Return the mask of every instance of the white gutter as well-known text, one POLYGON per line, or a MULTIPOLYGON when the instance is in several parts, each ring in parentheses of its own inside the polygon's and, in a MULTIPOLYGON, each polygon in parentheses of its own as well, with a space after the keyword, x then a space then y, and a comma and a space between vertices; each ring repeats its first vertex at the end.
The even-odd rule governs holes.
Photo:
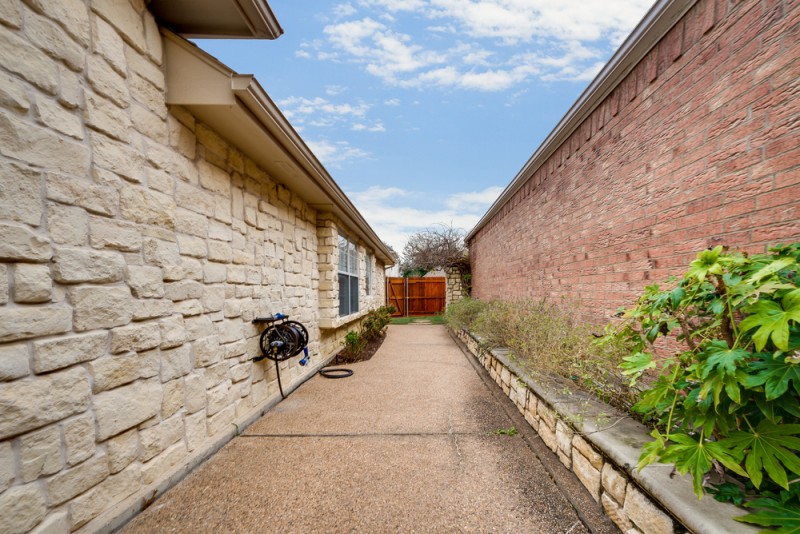
POLYGON ((322 189, 336 207, 340 208, 342 213, 337 214, 349 225, 356 228, 383 257, 382 259, 389 264, 395 263, 392 254, 319 161, 258 82, 253 75, 232 75, 231 87, 234 94, 270 132, 279 131, 281 144, 299 166, 303 168, 316 185, 322 189))
POLYGON ((658 0, 599 73, 584 91, 489 209, 465 238, 468 243, 485 224, 489 222, 527 181, 577 129, 608 96, 646 55, 698 0, 658 0))

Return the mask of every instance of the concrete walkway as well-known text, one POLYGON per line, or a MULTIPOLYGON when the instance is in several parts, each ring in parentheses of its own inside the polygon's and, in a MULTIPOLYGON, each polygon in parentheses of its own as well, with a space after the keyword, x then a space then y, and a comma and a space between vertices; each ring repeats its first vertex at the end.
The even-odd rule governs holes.
POLYGON ((334 381, 316 375, 127 525, 123 533, 194 532, 500 532, 550 533, 613 532, 617 530, 600 513, 578 480, 536 449, 545 450, 535 435, 521 423, 508 399, 493 394, 494 384, 487 385, 476 368, 452 340, 444 327, 428 325, 390 326, 386 342, 370 361, 350 365, 355 376, 334 381), (497 431, 514 427, 523 432, 515 436, 501 435, 497 431))

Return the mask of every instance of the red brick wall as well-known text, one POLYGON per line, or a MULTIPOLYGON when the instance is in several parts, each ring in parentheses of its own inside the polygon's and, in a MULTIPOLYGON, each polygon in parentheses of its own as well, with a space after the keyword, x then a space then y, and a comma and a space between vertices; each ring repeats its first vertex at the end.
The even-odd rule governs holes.
POLYGON ((618 306, 631 303, 641 287, 681 272, 699 250, 720 244, 751 251, 764 251, 768 243, 800 241, 800 29, 800 4, 794 0, 743 1, 700 0, 674 27, 495 216, 471 240, 474 295, 482 299, 533 297, 581 299, 597 322, 604 322, 618 306))

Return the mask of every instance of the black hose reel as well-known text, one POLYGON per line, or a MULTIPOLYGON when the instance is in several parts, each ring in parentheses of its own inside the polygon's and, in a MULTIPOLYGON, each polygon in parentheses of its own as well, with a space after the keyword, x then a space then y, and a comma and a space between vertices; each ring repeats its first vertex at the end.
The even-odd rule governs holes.
POLYGON ((308 362, 308 348, 309 335, 304 325, 296 321, 290 321, 288 316, 279 313, 269 317, 258 317, 252 320, 252 324, 270 323, 261 335, 260 342, 261 356, 255 357, 253 361, 259 361, 266 358, 277 362, 286 360, 304 351, 304 357, 299 363, 305 366, 308 362))
POLYGON ((290 321, 287 315, 278 313, 273 316, 267 317, 258 317, 252 320, 253 324, 266 323, 270 325, 261 333, 260 342, 261 356, 253 357, 253 362, 269 359, 276 362, 275 366, 279 390, 282 398, 286 398, 282 388, 279 362, 286 360, 303 352, 305 356, 299 361, 300 365, 306 365, 309 361, 308 343, 309 337, 307 330, 304 325, 296 321, 290 321))
MULTIPOLYGON (((308 332, 303 324, 289 319, 287 315, 279 313, 268 317, 258 317, 252 320, 253 325, 265 323, 269 325, 261 334, 259 343, 262 355, 253 358, 254 362, 269 359, 276 362, 275 366, 278 385, 282 398, 286 398, 282 388, 279 362, 286 360, 303 352, 304 356, 298 363, 303 366, 308 364, 310 359, 308 348, 309 337, 308 332)), ((329 378, 344 378, 353 375, 353 371, 349 369, 337 368, 327 368, 319 371, 319 375, 329 378)))

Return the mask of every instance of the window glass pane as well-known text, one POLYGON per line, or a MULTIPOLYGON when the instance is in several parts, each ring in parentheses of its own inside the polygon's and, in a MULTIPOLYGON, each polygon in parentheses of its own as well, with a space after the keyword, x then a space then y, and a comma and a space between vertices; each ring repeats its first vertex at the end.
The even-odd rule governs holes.
POLYGON ((354 243, 350 243, 350 248, 349 269, 348 273, 358 276, 359 272, 358 265, 358 251, 356 246, 354 243))
POLYGON ((365 273, 366 289, 366 295, 371 295, 372 275, 372 269, 373 259, 371 254, 367 254, 366 257, 365 273))
POLYGON ((339 315, 344 316, 352 314, 358 311, 359 307, 358 252, 357 246, 345 237, 340 235, 338 242, 339 259, 338 264, 339 304, 339 315))
POLYGON ((338 267, 340 272, 347 272, 348 258, 348 247, 349 243, 343 236, 339 236, 338 248, 339 252, 339 263, 338 267))
POLYGON ((350 313, 356 313, 359 309, 358 281, 358 277, 350 277, 350 313))
POLYGON ((339 315, 342 316, 349 315, 349 309, 350 305, 349 298, 349 276, 345 274, 338 274, 339 294, 339 315))

